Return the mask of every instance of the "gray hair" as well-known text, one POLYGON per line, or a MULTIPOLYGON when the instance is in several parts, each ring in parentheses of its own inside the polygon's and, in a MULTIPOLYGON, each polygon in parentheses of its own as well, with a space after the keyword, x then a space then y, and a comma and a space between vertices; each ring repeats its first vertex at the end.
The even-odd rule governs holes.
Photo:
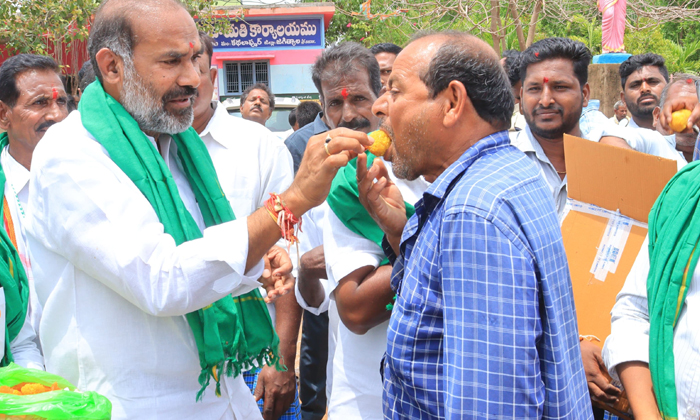
POLYGON ((626 105, 620 100, 618 100, 614 105, 614 110, 617 111, 622 105, 626 105))
POLYGON ((668 92, 671 86, 677 83, 684 82, 688 80, 692 80, 695 86, 700 81, 700 77, 694 75, 682 73, 677 73, 672 76, 672 81, 667 84, 664 88, 660 96, 659 102, 659 106, 662 110, 668 97, 668 92))
POLYGON ((379 65, 375 57, 369 50, 358 43, 352 42, 344 42, 326 49, 317 60, 312 68, 312 79, 323 101, 323 93, 321 84, 322 80, 331 77, 341 77, 364 69, 369 74, 370 88, 377 98, 382 88, 379 65))

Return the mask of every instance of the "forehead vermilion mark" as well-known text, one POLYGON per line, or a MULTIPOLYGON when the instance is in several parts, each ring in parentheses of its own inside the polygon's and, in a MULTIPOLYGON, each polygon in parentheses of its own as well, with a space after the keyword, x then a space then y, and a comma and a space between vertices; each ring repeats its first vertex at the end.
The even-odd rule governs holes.
POLYGON ((189 46, 191 50, 192 48, 193 50, 194 46, 193 42, 189 42, 189 46))
POLYGON ((539 52, 536 52, 534 53, 535 57, 539 57, 539 52))
POLYGON ((348 95, 347 89, 345 88, 343 88, 341 92, 341 96, 342 95, 344 99, 347 99, 348 95))
POLYGON ((545 77, 543 79, 543 83, 545 83, 545 84, 549 82, 549 78, 545 77))
POLYGON ((56 88, 54 87, 52 87, 52 99, 55 100, 58 98, 58 92, 56 88))
POLYGON ((693 83, 693 80, 689 78, 685 81, 689 84, 693 83))

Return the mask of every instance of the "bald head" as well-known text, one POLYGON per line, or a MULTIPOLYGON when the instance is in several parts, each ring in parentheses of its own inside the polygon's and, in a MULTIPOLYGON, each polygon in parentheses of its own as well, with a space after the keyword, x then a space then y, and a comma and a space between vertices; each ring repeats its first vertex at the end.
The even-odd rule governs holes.
POLYGON ((446 89, 452 81, 460 81, 465 87, 468 95, 478 115, 497 129, 505 129, 509 128, 514 106, 514 100, 507 75, 500 64, 500 59, 493 49, 485 42, 472 35, 461 32, 446 31, 434 34, 422 34, 413 39, 401 54, 417 54, 424 62, 420 77, 433 98, 446 89))
POLYGON ((88 44, 88 51, 97 78, 102 82, 102 75, 95 60, 95 55, 105 47, 124 59, 132 58, 134 48, 139 41, 138 23, 156 24, 161 17, 174 11, 186 11, 183 5, 175 0, 104 0, 98 8, 95 14, 95 20, 91 29, 88 44))

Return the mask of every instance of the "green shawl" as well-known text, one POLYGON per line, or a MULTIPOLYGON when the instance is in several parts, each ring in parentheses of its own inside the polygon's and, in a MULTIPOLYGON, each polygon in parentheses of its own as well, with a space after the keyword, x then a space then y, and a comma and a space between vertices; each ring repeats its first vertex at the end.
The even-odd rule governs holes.
POLYGON ((656 398, 663 419, 677 419, 677 397, 675 380, 673 344, 674 329, 682 310, 692 277, 700 256, 700 250, 696 250, 700 237, 700 162, 694 162, 687 165, 671 179, 658 198, 649 214, 649 246, 650 268, 647 281, 647 291, 650 322, 649 345, 649 366, 656 398))
MULTIPOLYGON (((28 282, 25 270, 17 251, 5 229, 4 220, 11 215, 4 215, 4 205, 0 209, 2 216, 0 234, 0 287, 4 289, 6 322, 5 327, 5 348, 4 355, 0 363, 0 367, 5 367, 14 361, 10 347, 11 341, 15 339, 24 324, 28 305, 28 282)), ((0 136, 0 151, 8 145, 8 134, 3 132, 0 136)), ((6 181, 6 177, 3 169, 0 164, 0 187, 3 194, 6 181)))
MULTIPOLYGON (((107 151, 114 162, 135 184, 151 204, 166 232, 171 235, 177 244, 203 237, 202 233, 192 216, 185 207, 171 173, 157 149, 141 130, 137 122, 116 100, 106 93, 99 82, 93 82, 85 91, 78 106, 83 125, 107 151)), ((198 349, 201 371, 198 379, 201 386, 196 398, 200 400, 213 375, 216 385, 216 394, 220 395, 219 379, 222 371, 228 376, 235 376, 252 367, 253 363, 273 365, 280 369, 278 352, 279 340, 275 332, 267 309, 258 289, 239 297, 227 296, 204 308, 186 315, 198 349)), ((187 131, 171 136, 177 145, 180 162, 196 198, 206 226, 211 226, 235 220, 235 215, 219 184, 217 175, 208 150, 191 126, 187 131)))
MULTIPOLYGON (((360 202, 356 175, 357 159, 356 157, 344 167, 339 170, 334 179, 327 200, 328 205, 334 213, 345 226, 353 232, 376 243, 381 249, 384 233, 372 218, 360 202)), ((413 205, 405 202, 407 219, 415 213, 415 209, 413 205)), ((367 167, 370 168, 376 156, 366 151, 367 159, 367 167)), ((389 263, 388 258, 385 258, 380 265, 385 265, 389 263)))

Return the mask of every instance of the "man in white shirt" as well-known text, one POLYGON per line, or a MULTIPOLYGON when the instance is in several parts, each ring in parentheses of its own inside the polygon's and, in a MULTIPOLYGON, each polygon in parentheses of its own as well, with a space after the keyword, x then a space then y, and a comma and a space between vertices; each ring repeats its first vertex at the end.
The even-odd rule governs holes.
POLYGON ((613 123, 622 127, 627 126, 629 122, 629 118, 627 114, 627 108, 624 102, 620 100, 614 104, 614 115, 608 120, 613 123))
MULTIPOLYGON (((566 166, 564 153, 563 134, 584 137, 579 122, 583 107, 588 104, 590 90, 587 80, 587 71, 591 56, 584 44, 566 38, 550 38, 542 41, 536 57, 532 51, 522 52, 520 64, 522 81, 521 99, 520 104, 527 123, 525 130, 511 134, 512 144, 517 147, 540 166, 542 174, 551 190, 559 216, 563 215, 567 197, 566 166), (546 46, 547 51, 540 50, 546 46)), ((630 148, 623 139, 607 135, 602 129, 588 135, 587 139, 622 147, 630 148)))
MULTIPOLYGON (((216 69, 210 67, 213 48, 211 37, 200 31, 200 38, 204 47, 199 63, 201 73, 197 99, 194 104, 194 117, 193 126, 202 139, 211 155, 221 186, 237 217, 248 216, 264 205, 270 193, 287 189, 293 180, 292 158, 286 147, 266 128, 257 123, 229 115, 225 108, 212 99, 216 77, 216 69)), ((249 386, 255 382, 255 395, 265 417, 276 419, 285 413, 285 419, 299 418, 299 402, 296 396, 296 378, 293 364, 296 357, 296 348, 301 318, 301 309, 297 303, 294 294, 290 293, 267 305, 280 340, 280 350, 288 369, 284 371, 277 371, 274 367, 264 366, 258 374, 256 368, 243 374, 249 386)))
POLYGON ((53 59, 42 56, 27 54, 20 54, 6 60, 0 68, 0 126, 6 133, 0 134, 0 138, 5 137, 7 142, 0 155, 1 170, 4 174, 3 225, 21 261, 27 281, 25 293, 26 317, 22 317, 24 326, 10 344, 11 354, 17 364, 34 368, 43 369, 43 359, 38 348, 39 341, 36 335, 41 317, 41 308, 36 293, 25 233, 27 215, 25 211, 27 207, 29 172, 33 151, 49 127, 65 119, 68 114, 66 93, 59 77, 60 69, 53 59))
POLYGON ((661 93, 669 80, 669 75, 665 65, 665 59, 657 54, 647 53, 632 56, 620 65, 619 70, 622 88, 621 99, 626 105, 631 118, 627 127, 632 128, 644 128, 653 130, 653 110, 658 106, 661 93))
POLYGON ((311 137, 297 177, 289 188, 248 216, 236 218, 222 191, 227 188, 224 176, 218 177, 203 145, 191 126, 193 115, 192 105, 200 79, 198 61, 202 48, 195 23, 180 3, 168 0, 108 0, 96 11, 88 45, 98 82, 89 86, 81 98, 80 110, 50 129, 34 153, 30 180, 28 237, 35 268, 37 292, 44 309, 40 329, 47 367, 85 390, 98 391, 112 401, 114 419, 232 419, 261 418, 257 405, 237 370, 248 360, 236 350, 248 350, 247 343, 263 343, 264 358, 272 357, 276 341, 266 311, 259 328, 241 329, 245 322, 235 308, 257 309, 261 299, 254 296, 261 280, 270 300, 286 293, 293 287, 290 258, 273 246, 283 235, 276 221, 285 226, 284 237, 291 239, 296 218, 323 201, 336 171, 372 141, 349 130, 331 130, 327 144, 324 136, 311 137), (262 276, 266 254, 274 276, 262 276), (246 302, 231 297, 245 294, 252 298, 246 302))

